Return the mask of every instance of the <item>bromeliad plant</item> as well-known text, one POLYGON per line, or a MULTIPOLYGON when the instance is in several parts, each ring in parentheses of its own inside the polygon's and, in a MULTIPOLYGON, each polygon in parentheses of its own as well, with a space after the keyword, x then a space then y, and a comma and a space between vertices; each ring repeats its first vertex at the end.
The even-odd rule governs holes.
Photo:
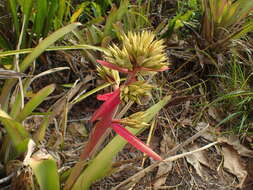
POLYGON ((90 137, 81 155, 81 159, 71 171, 70 175, 65 183, 64 190, 77 190, 82 189, 87 190, 93 182, 106 176, 111 171, 112 161, 119 151, 122 150, 126 143, 129 143, 155 160, 163 159, 135 136, 135 135, 143 131, 163 106, 165 106, 171 97, 167 96, 157 103, 145 111, 135 113, 125 118, 121 119, 121 114, 127 112, 125 108, 135 102, 140 103, 144 96, 149 96, 153 87, 144 80, 140 80, 141 76, 147 76, 155 73, 159 71, 164 71, 168 69, 168 65, 165 50, 165 45, 163 45, 163 40, 155 40, 155 36, 152 32, 145 31, 137 33, 130 32, 126 35, 121 35, 122 44, 121 48, 115 45, 110 46, 105 53, 104 60, 96 60, 103 69, 99 69, 99 75, 110 82, 114 82, 114 92, 96 96, 100 100, 105 101, 97 111, 93 115, 91 121, 96 122, 91 132, 90 137), (107 133, 108 129, 113 129, 118 135, 113 138, 97 155, 96 153, 97 149, 107 133), (118 72, 127 75, 124 83, 120 85, 118 72), (125 107, 121 110, 122 105, 127 103, 125 107), (88 158, 92 158, 89 162, 85 162, 88 158))
POLYGON ((241 39, 244 35, 253 30, 253 22, 252 17, 253 5, 253 1, 243 0, 239 0, 235 1, 231 0, 204 0, 202 2, 203 8, 204 14, 203 12, 202 30, 201 34, 203 39, 202 43, 202 47, 206 48, 207 47, 212 46, 211 50, 218 50, 218 51, 226 49, 231 45, 232 40, 241 39))
POLYGON ((97 111, 93 115, 91 121, 96 123, 92 132, 89 140, 81 156, 81 160, 84 160, 92 156, 92 155, 100 141, 106 132, 108 128, 112 128, 115 132, 126 140, 135 147, 154 159, 155 160, 161 160, 160 156, 154 152, 146 145, 127 130, 124 126, 127 126, 137 128, 141 128, 149 125, 141 120, 141 119, 145 114, 141 112, 134 115, 128 118, 120 119, 115 119, 116 110, 121 103, 131 101, 141 103, 140 100, 143 96, 149 96, 152 86, 146 82, 138 79, 138 75, 148 75, 152 72, 164 71, 168 69, 166 55, 164 51, 165 47, 162 40, 155 40, 155 36, 152 32, 146 31, 138 33, 129 32, 126 36, 124 33, 121 37, 122 41, 122 47, 120 48, 114 44, 107 49, 109 50, 105 52, 105 61, 97 60, 98 63, 107 68, 123 73, 127 74, 127 79, 120 87, 116 86, 114 91, 110 93, 98 96, 99 100, 105 101, 97 111))

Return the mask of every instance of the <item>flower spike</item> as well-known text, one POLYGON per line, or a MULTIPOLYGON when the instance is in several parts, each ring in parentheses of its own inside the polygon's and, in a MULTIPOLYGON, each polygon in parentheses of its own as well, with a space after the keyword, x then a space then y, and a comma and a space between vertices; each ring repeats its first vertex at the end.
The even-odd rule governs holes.
MULTIPOLYGON (((122 40, 122 46, 119 47, 114 44, 108 48, 108 51, 105 51, 105 61, 101 60, 97 60, 97 63, 101 65, 97 67, 104 69, 99 72, 101 76, 110 82, 116 82, 118 88, 120 83, 120 79, 118 71, 127 74, 127 80, 117 89, 113 92, 102 95, 98 95, 97 99, 105 102, 96 110, 91 119, 91 122, 96 122, 89 139, 83 152, 80 158, 83 160, 91 156, 96 149, 106 132, 108 128, 112 128, 116 133, 122 137, 139 150, 156 160, 161 160, 163 159, 150 148, 127 130, 121 124, 126 124, 130 127, 142 127, 148 125, 147 123, 141 121, 139 117, 136 120, 130 117, 124 120, 123 119, 115 122, 113 119, 115 112, 119 104, 123 101, 127 102, 130 100, 140 104, 143 102, 140 101, 142 97, 149 97, 152 86, 138 80, 137 74, 146 75, 151 73, 149 72, 156 72, 168 70, 168 65, 166 53, 165 51, 166 47, 163 40, 156 40, 154 33, 147 31, 143 31, 138 33, 130 32, 121 36, 122 40)), ((143 115, 141 112, 139 116, 143 115)))

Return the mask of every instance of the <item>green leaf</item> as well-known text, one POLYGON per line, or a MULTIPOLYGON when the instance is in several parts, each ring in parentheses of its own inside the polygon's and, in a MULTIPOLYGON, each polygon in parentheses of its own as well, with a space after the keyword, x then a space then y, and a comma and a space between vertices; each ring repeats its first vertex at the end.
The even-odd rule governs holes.
POLYGON ((0 35, 0 48, 5 49, 11 49, 11 45, 9 43, 4 37, 0 35))
POLYGON ((37 106, 41 104, 45 99, 48 96, 54 91, 55 87, 55 85, 53 84, 48 86, 47 86, 42 89, 34 95, 34 96, 24 107, 17 116, 16 119, 17 121, 21 122, 28 116, 33 112, 33 110, 37 108, 37 106))
MULTIPOLYGON (((100 179, 105 176, 108 172, 110 170, 113 158, 118 154, 118 152, 122 150, 123 148, 127 143, 122 137, 118 136, 115 136, 111 141, 90 163, 81 174, 79 177, 71 190, 81 190, 79 189, 85 190, 89 189, 90 185, 97 180, 100 179)), ((167 103, 170 99, 172 97, 168 96, 147 110, 145 112, 146 116, 143 120, 143 122, 147 123, 151 121, 155 116, 167 103)), ((140 129, 127 128, 132 134, 136 134, 140 133, 143 129, 139 128, 140 129)), ((77 173, 77 171, 73 171, 73 173, 77 173)), ((77 168, 78 171, 78 169, 82 170, 82 168, 77 168)))
POLYGON ((79 5, 79 6, 72 15, 70 19, 70 21, 71 23, 76 22, 79 17, 83 12, 86 7, 91 3, 89 2, 85 2, 79 5))
POLYGON ((66 3, 69 3, 69 0, 65 1, 67 0, 59 0, 59 8, 57 14, 57 18, 56 22, 57 20, 56 28, 60 28, 58 27, 64 24, 63 22, 66 9, 66 3))
POLYGON ((47 17, 44 30, 43 36, 46 36, 50 30, 51 29, 53 29, 53 22, 55 17, 57 17, 57 11, 59 7, 59 0, 49 0, 48 16, 47 17))
POLYGON ((23 32, 24 30, 22 37, 22 41, 21 39, 22 44, 21 47, 24 47, 27 43, 25 39, 26 39, 26 37, 28 25, 32 11, 33 4, 33 0, 23 0, 23 5, 22 3, 23 7, 22 6, 23 10, 23 32))
POLYGON ((16 34, 16 38, 18 39, 20 31, 20 29, 18 17, 17 5, 17 1, 15 0, 8 0, 9 5, 11 12, 12 17, 15 30, 16 34))
POLYGON ((247 34, 249 32, 253 31, 253 20, 250 20, 250 21, 243 25, 241 29, 242 30, 240 30, 232 35, 231 38, 232 39, 237 39, 241 38, 247 34))
POLYGON ((216 127, 218 127, 223 124, 235 117, 242 114, 244 112, 240 111, 238 112, 234 112, 236 113, 231 114, 225 118, 216 125, 216 127))
POLYGON ((46 130, 49 125, 50 120, 50 116, 46 116, 43 120, 43 121, 40 126, 35 135, 34 134, 34 139, 36 143, 38 143, 44 140, 45 134, 46 134, 46 130))
POLYGON ((46 48, 47 48, 54 43, 59 39, 76 28, 77 27, 81 25, 80 23, 72 23, 56 31, 46 38, 41 42, 38 45, 23 61, 20 66, 20 71, 23 72, 27 69, 32 62, 42 53, 44 52, 46 48))
POLYGON ((234 25, 239 24, 239 22, 243 19, 244 19, 252 12, 253 8, 253 1, 243 0, 238 0, 233 3, 229 11, 234 13, 231 17, 230 22, 228 24, 234 25))
MULTIPOLYGON (((80 23, 72 23, 74 24, 70 24, 56 31, 46 38, 41 42, 39 44, 23 61, 20 66, 20 71, 23 72, 27 69, 36 58, 43 53, 46 49, 47 48, 54 43, 59 39, 76 28, 77 27, 81 25, 80 23)), ((17 80, 13 79, 6 81, 2 90, 0 98, 0 104, 1 104, 3 109, 6 110, 7 110, 8 106, 8 101, 10 94, 10 92, 15 84, 17 80)))
POLYGON ((36 3, 37 1, 37 6, 36 10, 37 12, 35 20, 35 32, 37 36, 37 40, 38 39, 42 36, 42 31, 43 31, 46 19, 47 18, 48 10, 47 0, 37 0, 36 3))
POLYGON ((128 9, 128 2, 129 4, 128 0, 122 0, 119 8, 117 9, 116 7, 112 7, 112 8, 109 15, 106 20, 106 23, 104 29, 104 37, 105 37, 112 34, 113 26, 113 24, 122 19, 122 18, 126 13, 128 9))
POLYGON ((57 170, 57 166, 55 160, 49 155, 43 155, 43 153, 40 154, 42 155, 37 154, 30 159, 30 163, 29 164, 31 167, 35 175, 41 190, 60 190, 59 176, 57 170))
POLYGON ((222 17, 221 24, 220 22, 220 27, 226 27, 236 25, 243 19, 244 19, 249 15, 253 8, 253 1, 243 0, 241 0, 235 1, 233 4, 231 0, 227 1, 223 0, 224 2, 224 4, 217 4, 218 7, 215 7, 217 10, 222 8, 221 6, 225 4, 225 5, 222 11, 223 12, 222 17))
POLYGON ((0 120, 3 125, 5 128, 9 137, 10 137, 12 143, 18 154, 25 152, 27 148, 27 144, 29 140, 29 134, 26 130, 24 126, 18 122, 12 119, 7 113, 0 109, 0 120))
MULTIPOLYGON (((71 50, 84 49, 88 49, 96 51, 96 50, 98 51, 105 52, 106 50, 105 48, 89 45, 83 44, 79 44, 81 45, 65 46, 54 46, 46 48, 44 51, 62 51, 71 50)), ((1 57, 12 56, 18 54, 27 54, 33 52, 34 48, 29 48, 27 49, 16 50, 6 51, 0 52, 0 59, 1 57)))

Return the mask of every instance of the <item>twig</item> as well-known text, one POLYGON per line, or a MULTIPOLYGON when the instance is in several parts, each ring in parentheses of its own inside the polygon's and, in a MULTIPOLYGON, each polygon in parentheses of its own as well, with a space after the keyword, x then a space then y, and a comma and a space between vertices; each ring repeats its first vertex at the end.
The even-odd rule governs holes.
MULTIPOLYGON (((19 86, 20 90, 21 98, 21 109, 23 109, 24 105, 24 91, 21 77, 18 77, 19 86)), ((22 43, 24 30, 26 20, 26 16, 25 15, 23 22, 21 32, 19 38, 18 44, 16 49, 19 50, 22 43)), ((20 72, 19 61, 19 55, 18 53, 15 57, 15 62, 14 60, 15 66, 15 70, 18 72, 20 72)))
POLYGON ((116 116, 117 119, 119 119, 123 117, 124 115, 129 109, 133 104, 134 103, 131 99, 123 108, 116 116))
MULTIPOLYGON (((188 152, 173 156, 166 159, 161 162, 169 162, 174 161, 180 158, 183 158, 184 157, 200 151, 207 149, 219 143, 220 142, 216 141, 215 142, 207 144, 207 145, 198 149, 188 152)), ((160 166, 160 163, 159 164, 160 166)))
POLYGON ((0 179, 0 184, 7 182, 13 177, 14 177, 16 172, 12 172, 11 174, 4 178, 0 179))
POLYGON ((209 124, 207 124, 207 126, 201 130, 191 137, 187 139, 187 140, 180 144, 176 146, 172 149, 166 154, 166 157, 170 156, 174 154, 181 149, 195 140, 199 137, 205 132, 206 132, 209 127, 209 124))

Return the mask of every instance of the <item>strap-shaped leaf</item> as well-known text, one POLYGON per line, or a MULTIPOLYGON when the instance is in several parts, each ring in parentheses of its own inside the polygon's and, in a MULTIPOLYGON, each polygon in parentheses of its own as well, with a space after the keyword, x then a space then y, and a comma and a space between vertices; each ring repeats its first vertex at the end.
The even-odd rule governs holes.
POLYGON ((57 170, 57 166, 55 160, 49 155, 41 155, 41 157, 38 153, 38 155, 32 157, 29 164, 33 170, 40 187, 40 190, 60 190, 60 185, 59 176, 57 170))
POLYGON ((21 64, 20 67, 20 71, 25 71, 29 66, 39 55, 45 51, 45 49, 55 42, 60 38, 64 36, 66 34, 70 32, 76 28, 77 27, 81 25, 80 23, 72 23, 74 24, 70 24, 56 31, 46 38, 41 42, 39 44, 24 60, 21 64))
MULTIPOLYGON (((34 60, 43 53, 46 49, 47 48, 54 43, 59 39, 76 28, 77 27, 81 25, 80 23, 72 23, 56 31, 40 42, 38 46, 36 46, 31 53, 27 56, 25 58, 21 64, 20 67, 20 71, 23 72, 27 69, 34 60)), ((16 83, 17 80, 15 79, 11 79, 6 81, 3 88, 2 89, 0 99, 0 103, 3 109, 6 110, 8 109, 8 104, 11 90, 16 83)))
POLYGON ((20 31, 20 27, 18 17, 17 5, 17 1, 15 0, 8 0, 8 2, 10 9, 11 14, 13 21, 14 26, 16 34, 16 38, 20 37, 19 36, 20 31))
POLYGON ((12 119, 7 113, 2 110, 0 110, 0 120, 3 125, 5 128, 9 137, 10 137, 12 143, 18 154, 21 153, 25 152, 27 148, 27 144, 30 137, 29 138, 29 134, 26 130, 24 126, 20 123, 12 119))
POLYGON ((44 0, 37 0, 37 7, 35 8, 37 8, 36 12, 37 10, 35 21, 35 32, 37 36, 37 40, 38 39, 41 37, 42 33, 42 32, 45 26, 45 22, 48 15, 48 2, 44 0))
POLYGON ((48 96, 54 91, 55 87, 54 83, 45 87, 35 94, 33 98, 28 102, 20 112, 16 118, 16 120, 21 122, 22 121, 33 112, 33 110, 37 108, 37 106, 41 104, 45 99, 48 96))

